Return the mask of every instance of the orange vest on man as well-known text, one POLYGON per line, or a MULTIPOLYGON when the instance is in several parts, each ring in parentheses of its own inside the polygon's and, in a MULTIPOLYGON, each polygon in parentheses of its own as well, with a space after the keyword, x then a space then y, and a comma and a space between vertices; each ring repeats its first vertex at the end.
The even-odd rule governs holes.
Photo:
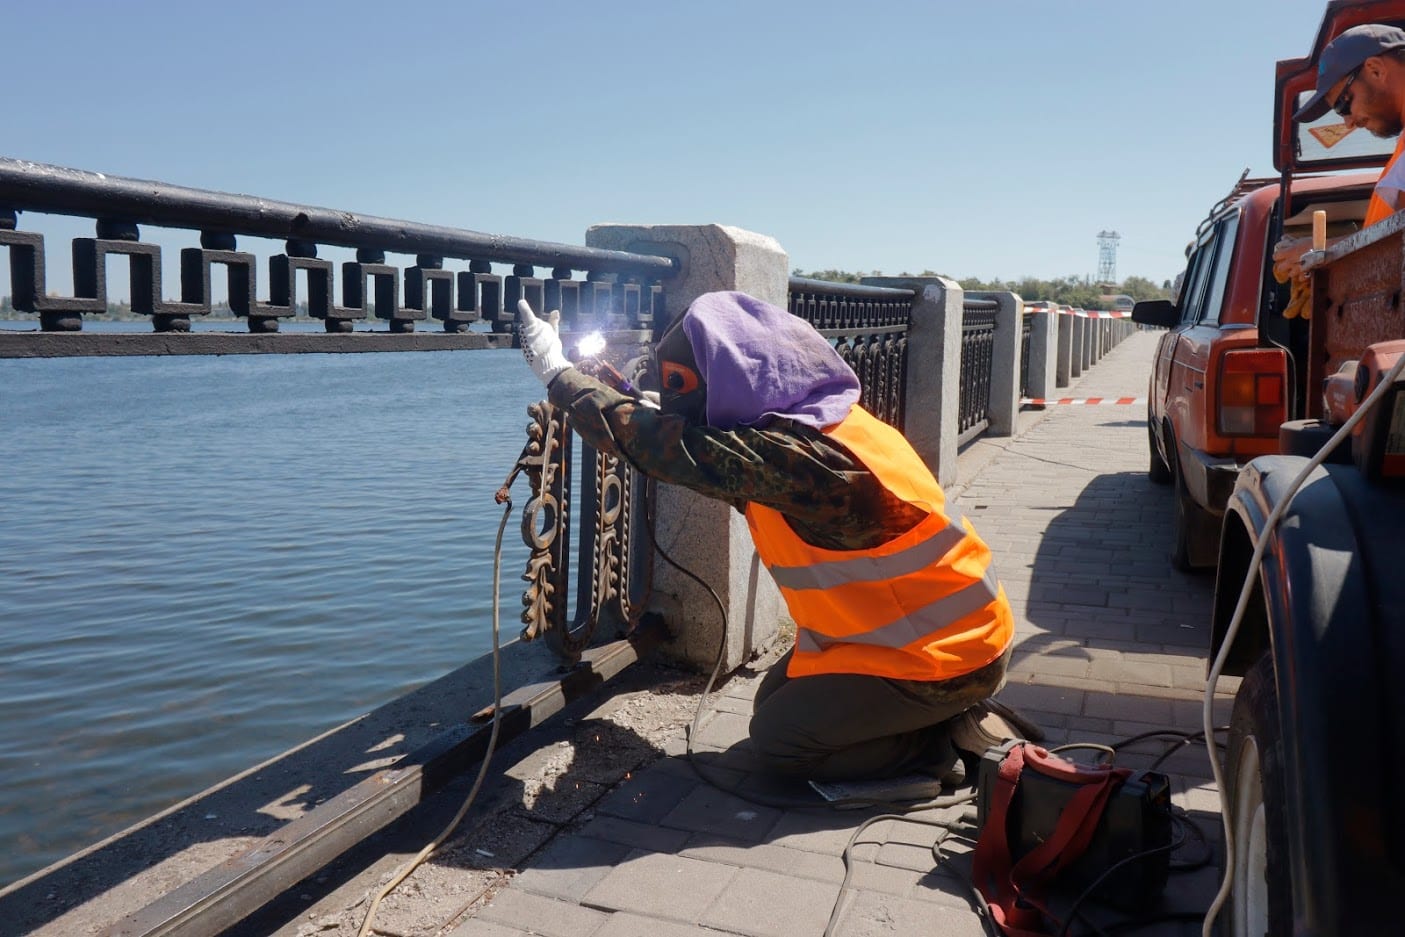
MULTIPOLYGON (((1363 225, 1368 226, 1385 219, 1395 213, 1396 209, 1395 205, 1381 196, 1378 188, 1372 191, 1363 225)), ((1405 133, 1401 133, 1392 156, 1382 171, 1382 177, 1388 175, 1405 150, 1405 133)))
POLYGON ((803 542, 779 511, 752 503, 745 512, 758 553, 779 586, 797 626, 795 648, 787 673, 793 677, 831 673, 855 673, 907 680, 945 680, 976 670, 999 658, 1013 639, 1013 614, 992 569, 990 549, 946 504, 944 492, 901 433, 854 405, 845 419, 823 431, 851 451, 893 495, 928 512, 924 520, 903 534, 874 548, 858 550, 829 550, 803 542))

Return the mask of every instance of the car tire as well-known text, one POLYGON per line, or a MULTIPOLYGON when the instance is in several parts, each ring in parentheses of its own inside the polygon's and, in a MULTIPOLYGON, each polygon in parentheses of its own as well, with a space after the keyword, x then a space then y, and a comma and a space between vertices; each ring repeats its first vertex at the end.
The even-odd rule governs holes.
POLYGON ((1170 467, 1160 454, 1151 418, 1149 416, 1148 423, 1149 464, 1148 475, 1150 481, 1156 484, 1163 485, 1169 484, 1173 479, 1173 473, 1170 467))
MULTIPOLYGON (((1172 462, 1173 483, 1175 496, 1175 514, 1173 522, 1173 541, 1170 557, 1171 566, 1179 572, 1196 573, 1212 569, 1215 559, 1208 555, 1210 551, 1207 538, 1211 536, 1209 529, 1216 521, 1213 515, 1194 500, 1189 491, 1180 463, 1172 462)), ((1168 428, 1168 448, 1172 453, 1177 452, 1176 441, 1168 428)))
POLYGON ((1228 937, 1286 937, 1292 933, 1292 896, 1288 857, 1283 750, 1272 654, 1265 652, 1243 678, 1233 706, 1226 758, 1230 829, 1233 836, 1232 889, 1223 915, 1228 937))
POLYGON ((1193 572, 1195 568, 1191 561, 1191 533, 1193 521, 1192 512, 1198 509, 1191 498, 1181 473, 1177 471, 1174 478, 1175 500, 1175 513, 1173 525, 1173 542, 1170 558, 1172 568, 1182 572, 1193 572))

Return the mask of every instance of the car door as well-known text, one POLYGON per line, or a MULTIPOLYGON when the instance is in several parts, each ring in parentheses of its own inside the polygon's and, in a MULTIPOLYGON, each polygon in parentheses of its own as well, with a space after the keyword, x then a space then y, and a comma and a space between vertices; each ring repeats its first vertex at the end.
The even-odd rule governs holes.
POLYGON ((1193 324, 1194 314, 1199 308, 1198 295, 1203 292, 1205 268, 1210 261, 1211 253, 1204 249, 1206 238, 1201 238, 1188 254, 1186 269, 1177 299, 1177 306, 1180 314, 1178 324, 1165 335, 1159 343, 1155 369, 1153 411, 1170 418, 1180 407, 1178 399, 1183 393, 1176 363, 1183 333, 1193 324))
POLYGON ((1220 218, 1197 245, 1194 276, 1185 293, 1181 307, 1181 320, 1177 327, 1177 343, 1170 369, 1167 409, 1180 446, 1205 451, 1208 432, 1206 418, 1214 410, 1207 398, 1212 391, 1207 373, 1223 335, 1219 323, 1239 226, 1239 212, 1233 211, 1220 218))

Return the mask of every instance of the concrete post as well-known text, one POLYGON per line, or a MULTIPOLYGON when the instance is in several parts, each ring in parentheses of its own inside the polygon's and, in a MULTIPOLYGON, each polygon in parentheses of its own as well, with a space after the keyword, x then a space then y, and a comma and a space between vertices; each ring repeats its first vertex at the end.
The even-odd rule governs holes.
MULTIPOLYGON (((655 556, 652 607, 663 614, 675 636, 664 652, 703 672, 712 668, 722 645, 722 672, 730 672, 775 641, 785 608, 777 588, 757 556, 744 517, 728 505, 673 485, 658 485, 656 540, 677 562, 696 573, 716 591, 728 613, 725 632, 716 607, 706 591, 655 556)), ((678 315, 697 295, 718 290, 739 290, 785 309, 788 305, 789 257, 774 239, 737 228, 715 225, 597 225, 587 230, 585 243, 590 247, 669 256, 680 262, 680 272, 664 283, 669 311, 678 315)))
POLYGON ((1019 408, 1019 380, 1022 333, 1023 300, 1011 292, 973 292, 966 295, 971 298, 992 299, 997 302, 995 335, 992 361, 987 436, 1013 436, 1019 408))
POLYGON ((1077 378, 1081 376, 1083 369, 1083 336, 1085 319, 1075 315, 1070 315, 1071 323, 1071 341, 1070 372, 1071 378, 1077 378))
POLYGON ((1070 386, 1074 327, 1074 316, 1058 313, 1052 313, 1057 321, 1057 361, 1055 375, 1055 383, 1058 388, 1070 386))
POLYGON ((1087 371, 1095 361, 1092 350, 1094 345, 1095 327, 1095 320, 1085 317, 1079 317, 1083 325, 1083 339, 1080 352, 1082 370, 1087 371))
POLYGON ((911 289, 916 293, 909 328, 907 346, 904 435, 941 485, 948 486, 956 482, 960 386, 960 367, 964 300, 962 288, 955 281, 938 277, 864 277, 862 284, 885 287, 911 289))
POLYGON ((1061 318, 1049 308, 1028 314, 1031 323, 1030 358, 1028 373, 1028 395, 1034 398, 1048 398, 1056 396, 1055 388, 1059 330, 1055 320, 1061 318))

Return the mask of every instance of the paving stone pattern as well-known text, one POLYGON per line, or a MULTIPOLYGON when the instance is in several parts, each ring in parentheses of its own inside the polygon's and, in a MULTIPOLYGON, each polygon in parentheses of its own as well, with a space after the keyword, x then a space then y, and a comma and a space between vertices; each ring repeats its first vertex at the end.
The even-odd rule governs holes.
MULTIPOLYGON (((961 482, 949 492, 991 546, 1017 618, 1018 641, 1007 685, 999 696, 1046 727, 1050 744, 1107 743, 1146 731, 1199 731, 1213 577, 1180 574, 1170 568, 1171 491, 1148 482, 1145 412, 1141 406, 1070 406, 1022 413, 1017 436, 976 442, 962 455, 961 482)), ((753 803, 709 786, 675 753, 639 772, 597 804, 592 815, 528 860, 528 866, 452 932, 458 937, 641 937, 821 935, 837 901, 841 904, 835 934, 848 937, 987 934, 959 877, 969 871, 969 838, 908 820, 882 820, 865 830, 852 855, 850 886, 841 897, 844 847, 875 810, 797 810, 753 803)), ((700 760, 747 792, 778 789, 747 771, 745 714, 758 676, 729 680, 696 743, 700 760)), ((1144 395, 1157 333, 1137 331, 1086 373, 1067 395, 1078 398, 1144 395)), ((1161 768, 1173 777, 1174 801, 1195 819, 1218 848, 1218 804, 1204 747, 1187 745, 1167 758, 1161 768)), ((1173 874, 1160 910, 1198 912, 1207 907, 1218 884, 1214 865, 1173 874)), ((1152 740, 1118 756, 1118 763, 1144 768, 1165 751, 1166 742, 1152 740)), ((1199 934, 1199 923, 1188 921, 1142 927, 1143 934, 1199 934)), ((1217 721, 1227 722, 1235 681, 1224 681, 1217 700, 1217 721)), ((911 820, 957 819, 968 807, 912 814, 911 820)), ((1175 855, 1188 861, 1198 850, 1192 840, 1175 855)), ((1091 761, 1098 752, 1069 753, 1091 761)))

